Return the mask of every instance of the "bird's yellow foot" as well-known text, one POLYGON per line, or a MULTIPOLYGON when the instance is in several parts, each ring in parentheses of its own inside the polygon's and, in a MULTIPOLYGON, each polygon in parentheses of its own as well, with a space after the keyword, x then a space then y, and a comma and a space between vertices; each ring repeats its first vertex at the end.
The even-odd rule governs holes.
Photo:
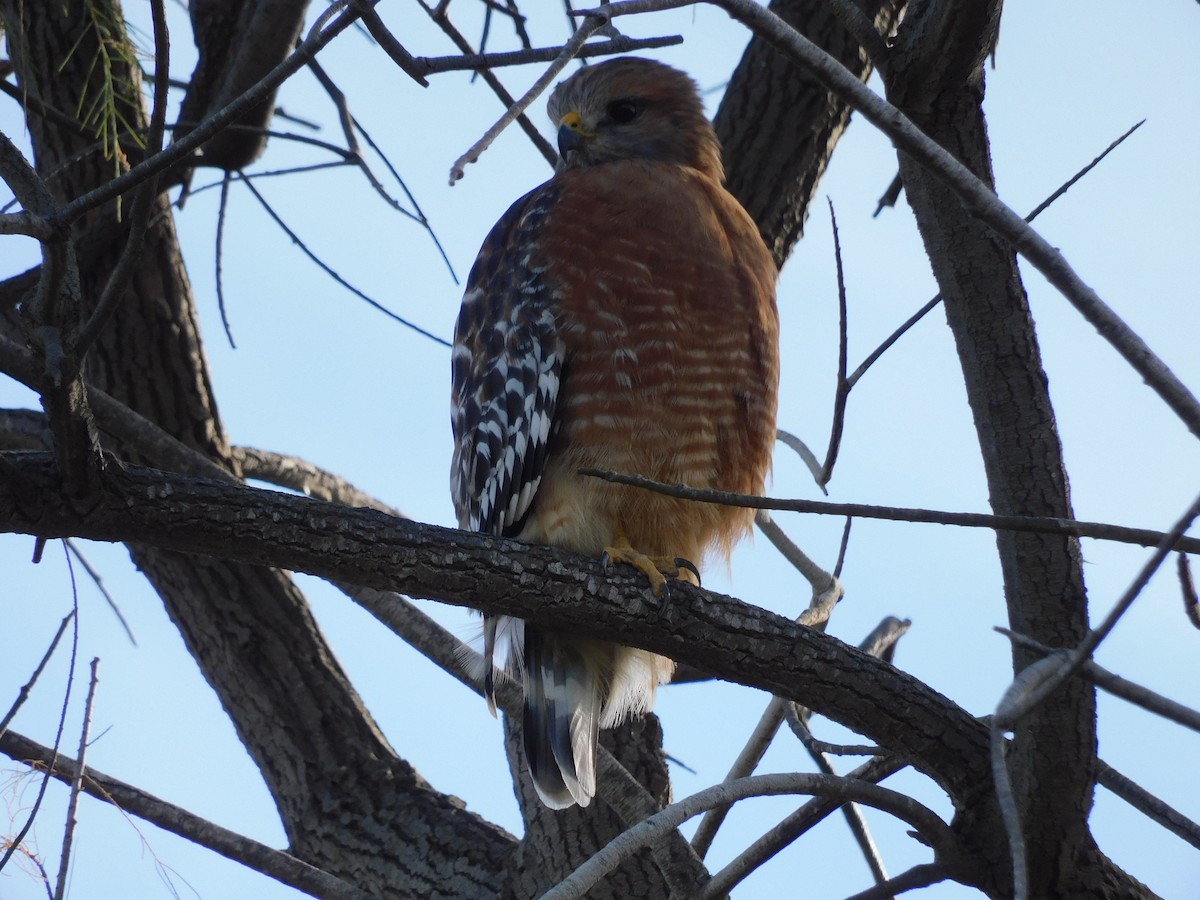
POLYGON ((656 596, 663 597, 665 591, 668 595, 667 582, 668 577, 700 586, 700 574, 694 563, 682 557, 651 557, 633 548, 623 535, 619 535, 614 545, 605 548, 602 559, 603 567, 607 570, 612 564, 621 563, 631 565, 646 576, 656 596))

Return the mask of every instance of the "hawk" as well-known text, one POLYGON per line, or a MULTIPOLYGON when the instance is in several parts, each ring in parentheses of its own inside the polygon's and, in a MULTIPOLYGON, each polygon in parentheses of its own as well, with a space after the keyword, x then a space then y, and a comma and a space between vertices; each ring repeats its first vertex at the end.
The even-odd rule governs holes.
MULTIPOLYGON (((553 177, 515 202, 488 234, 469 276, 452 350, 452 493, 460 528, 536 542, 636 565, 657 590, 714 551, 727 557, 735 541, 752 526, 752 511, 681 500, 577 474, 584 466, 637 474, 656 480, 745 493, 762 493, 774 443, 778 371, 777 269, 751 217, 725 189, 719 144, 690 77, 648 58, 620 58, 582 69, 555 88, 548 105, 562 155, 553 177)), ((510 634, 509 664, 524 680, 524 748, 537 794, 550 807, 587 806, 595 792, 597 731, 651 709, 657 685, 670 679, 675 663, 655 654, 499 617, 484 617, 485 692, 494 713, 492 661, 498 631, 510 634)))

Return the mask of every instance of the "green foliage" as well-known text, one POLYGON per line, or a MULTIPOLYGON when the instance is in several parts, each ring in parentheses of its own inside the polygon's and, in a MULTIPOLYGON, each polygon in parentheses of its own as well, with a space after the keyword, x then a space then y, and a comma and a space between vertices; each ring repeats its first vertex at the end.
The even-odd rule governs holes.
POLYGON ((87 21, 78 39, 58 68, 61 73, 90 38, 95 41, 95 53, 89 65, 75 114, 80 121, 99 140, 104 158, 114 160, 114 174, 120 174, 123 163, 127 165, 121 146, 122 138, 132 141, 137 147, 145 147, 144 140, 138 133, 136 121, 140 101, 126 72, 138 69, 138 62, 133 45, 129 42, 125 25, 114 6, 100 2, 85 3, 84 13, 87 21))

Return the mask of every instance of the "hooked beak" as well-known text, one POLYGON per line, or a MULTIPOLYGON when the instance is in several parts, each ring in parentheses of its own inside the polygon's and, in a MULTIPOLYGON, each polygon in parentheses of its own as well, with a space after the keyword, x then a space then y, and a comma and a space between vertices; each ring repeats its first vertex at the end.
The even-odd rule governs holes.
POLYGON ((570 111, 561 118, 557 135, 557 141, 560 155, 565 159, 570 151, 576 150, 583 146, 596 133, 587 131, 584 127, 580 115, 574 111, 570 111))

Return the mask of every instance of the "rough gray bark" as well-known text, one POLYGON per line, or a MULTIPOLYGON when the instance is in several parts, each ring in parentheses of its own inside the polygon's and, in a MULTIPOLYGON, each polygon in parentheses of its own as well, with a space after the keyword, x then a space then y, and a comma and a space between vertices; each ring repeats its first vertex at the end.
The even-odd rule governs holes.
MULTIPOLYGON (((265 779, 279 809, 294 855, 377 891, 449 896, 494 894, 500 883, 495 860, 511 850, 513 839, 431 788, 387 745, 318 632, 302 596, 283 572, 158 551, 134 544, 130 551, 157 591, 265 779), (455 888, 447 888, 444 873, 456 872, 455 888)), ((169 212, 161 201, 159 222, 148 233, 140 267, 114 316, 87 358, 86 377, 187 445, 228 467, 229 450, 209 381, 190 288, 169 212)), ((22 86, 53 108, 72 111, 98 88, 88 71, 97 49, 83 3, 27 4, 4 2, 2 10, 22 86)), ((38 167, 59 199, 76 196, 113 177, 116 162, 85 151, 91 140, 32 115, 29 121, 38 167)), ((112 203, 83 218, 72 234, 80 262, 84 314, 98 297, 124 245, 128 229, 112 203)), ((137 72, 119 64, 114 81, 125 90, 127 113, 138 126, 146 125, 137 72)), ((113 22, 120 22, 118 7, 91 3, 113 22)), ((129 142, 124 152, 134 158, 137 148, 129 142)))
MULTIPOLYGON (((937 178, 902 154, 900 162, 906 195, 916 215, 957 346, 983 458, 992 508, 997 515, 1072 516, 1068 480, 1033 321, 1012 248, 970 215, 937 178)), ((1035 896, 1101 896, 1116 886, 1083 876, 1096 850, 1088 828, 1096 766, 1095 703, 1092 687, 1076 679, 1039 707, 1017 727, 1010 759, 1029 857, 1030 887, 1035 896)), ((987 183, 994 184, 983 112, 984 64, 998 28, 1000 2, 941 2, 922 4, 904 22, 885 78, 890 100, 987 183)), ((998 532, 997 540, 1011 627, 1049 646, 1074 646, 1087 631, 1087 603, 1077 539, 998 532)), ((1014 644, 1014 667, 1019 672, 1038 656, 1014 644)))
MULTIPOLYGON (((782 266, 802 234, 809 207, 835 147, 850 120, 850 107, 820 84, 805 69, 757 37, 749 45, 733 75, 713 123, 723 148, 728 188, 755 219, 778 265, 782 266), (762 128, 745 128, 747 122, 763 122, 762 128)), ((873 71, 869 59, 824 0, 772 0, 770 9, 865 81, 873 71)), ((890 32, 908 4, 903 0, 863 0, 858 4, 883 35, 890 32)))

